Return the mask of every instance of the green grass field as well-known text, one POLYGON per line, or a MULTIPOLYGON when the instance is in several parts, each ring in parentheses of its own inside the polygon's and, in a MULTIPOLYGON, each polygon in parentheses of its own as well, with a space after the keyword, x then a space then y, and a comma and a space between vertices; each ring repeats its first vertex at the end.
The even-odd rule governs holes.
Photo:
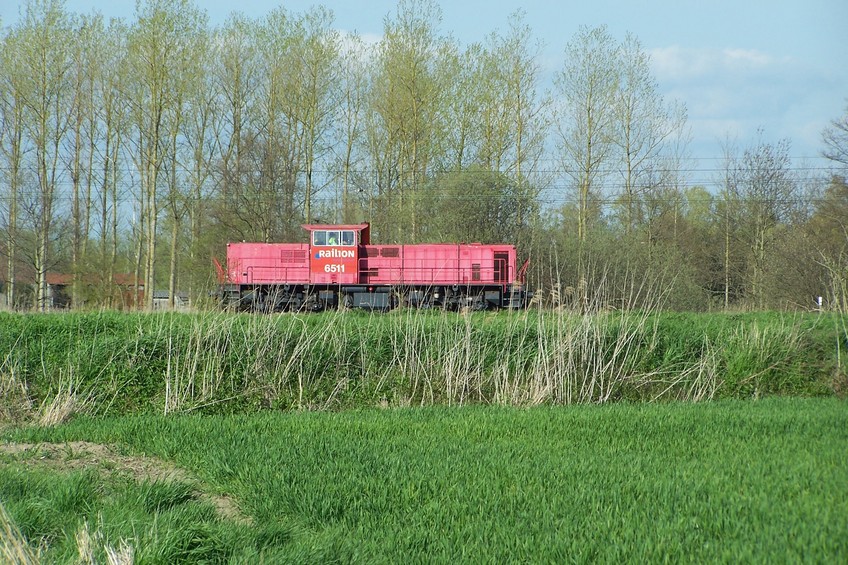
POLYGON ((514 562, 796 562, 841 563, 848 561, 848 405, 838 398, 772 398, 764 400, 539 407, 525 408, 483 406, 216 415, 85 417, 49 429, 25 426, 0 430, 3 442, 92 442, 12 452, 8 443, 0 454, 0 499, 33 553, 40 544, 44 562, 76 563, 80 538, 88 539, 101 563, 107 549, 132 546, 137 563, 514 562), (110 453, 91 453, 74 445, 112 446, 110 453), (169 481, 160 470, 173 466, 183 471, 169 481), (237 511, 222 514, 220 500, 229 500, 237 511))

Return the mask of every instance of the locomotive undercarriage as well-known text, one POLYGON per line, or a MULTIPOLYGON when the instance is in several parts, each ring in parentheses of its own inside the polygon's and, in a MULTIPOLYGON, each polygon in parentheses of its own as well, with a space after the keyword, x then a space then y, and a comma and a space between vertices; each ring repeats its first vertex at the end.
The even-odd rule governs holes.
POLYGON ((453 310, 469 309, 473 311, 496 309, 518 309, 526 307, 531 297, 521 286, 466 286, 462 285, 444 286, 380 286, 348 285, 318 286, 296 285, 240 285, 232 284, 222 287, 222 301, 225 307, 240 311, 259 312, 314 312, 337 309, 359 309, 375 311, 387 311, 399 307, 453 310))

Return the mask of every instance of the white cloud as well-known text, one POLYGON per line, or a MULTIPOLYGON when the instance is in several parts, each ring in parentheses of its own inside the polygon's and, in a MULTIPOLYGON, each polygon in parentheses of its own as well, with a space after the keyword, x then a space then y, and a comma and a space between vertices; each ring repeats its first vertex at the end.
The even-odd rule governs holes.
MULTIPOLYGON (((811 118, 820 114, 823 105, 821 93, 833 91, 836 85, 828 70, 788 57, 778 57, 760 50, 737 48, 687 48, 675 45, 650 50, 653 72, 665 97, 686 103, 695 141, 707 144, 710 139, 715 142, 728 136, 738 138, 743 144, 753 137, 759 128, 764 128, 767 136, 774 139, 786 137, 791 139, 795 152, 806 155, 816 155, 818 143, 817 125, 811 118)), ((706 148, 698 151, 717 153, 706 148)))
POLYGON ((773 64, 773 59, 769 56, 756 50, 744 49, 724 49, 721 53, 722 57, 721 59, 725 66, 736 68, 740 67, 751 68, 763 68, 773 64))
POLYGON ((654 73, 660 81, 675 81, 750 73, 766 73, 779 70, 788 64, 792 66, 792 61, 788 59, 780 60, 758 50, 735 48, 716 49, 698 48, 687 48, 676 46, 649 49, 654 73))

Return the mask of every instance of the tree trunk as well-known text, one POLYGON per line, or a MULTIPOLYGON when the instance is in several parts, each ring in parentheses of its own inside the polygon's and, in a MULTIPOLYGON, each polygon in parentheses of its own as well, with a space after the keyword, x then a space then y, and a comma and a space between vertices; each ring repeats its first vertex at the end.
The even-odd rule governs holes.
POLYGON ((177 259, 178 241, 178 223, 175 218, 172 226, 170 256, 170 263, 169 284, 168 289, 169 293, 168 302, 168 308, 173 311, 175 307, 175 301, 177 274, 178 258, 177 259))

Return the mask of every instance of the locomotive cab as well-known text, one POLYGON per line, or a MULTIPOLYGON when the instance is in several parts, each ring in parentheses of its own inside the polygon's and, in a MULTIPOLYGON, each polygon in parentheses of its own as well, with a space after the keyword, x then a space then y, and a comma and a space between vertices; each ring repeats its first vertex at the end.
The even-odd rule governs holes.
POLYGON ((368 237, 368 225, 337 225, 333 226, 310 224, 302 226, 309 232, 310 250, 310 282, 315 285, 357 284, 359 279, 358 268, 359 251, 363 238, 367 241, 368 237))
POLYGON ((368 223, 349 225, 309 224, 301 226, 309 233, 309 271, 310 285, 314 289, 319 309, 338 307, 340 300, 350 307, 349 300, 345 301, 346 293, 342 289, 359 283, 359 261, 362 247, 370 242, 370 227, 368 223))

